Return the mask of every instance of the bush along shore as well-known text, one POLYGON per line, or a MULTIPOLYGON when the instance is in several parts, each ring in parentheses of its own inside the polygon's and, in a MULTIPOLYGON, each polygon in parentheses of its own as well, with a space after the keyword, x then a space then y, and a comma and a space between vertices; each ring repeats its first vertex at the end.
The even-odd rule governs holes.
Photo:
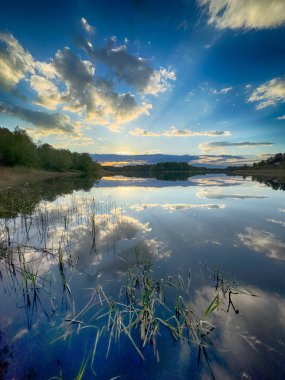
POLYGON ((53 172, 77 172, 91 174, 98 172, 100 169, 100 165, 93 161, 88 153, 73 153, 67 149, 56 149, 48 144, 35 143, 26 131, 17 127, 13 132, 12 132, 6 128, 0 128, 0 166, 11 167, 17 166, 53 172))

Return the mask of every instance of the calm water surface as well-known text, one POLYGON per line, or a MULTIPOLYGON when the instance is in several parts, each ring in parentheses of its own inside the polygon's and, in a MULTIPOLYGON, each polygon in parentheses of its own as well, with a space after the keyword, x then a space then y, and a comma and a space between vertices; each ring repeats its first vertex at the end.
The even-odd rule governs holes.
MULTIPOLYGON (((173 276, 187 277, 190 269, 191 279, 187 302, 202 315, 215 296, 213 276, 209 268, 222 274, 225 279, 236 281, 250 289, 256 296, 244 294, 233 294, 229 311, 227 301, 207 317, 216 328, 210 335, 207 350, 208 364, 204 355, 197 366, 198 346, 184 342, 176 342, 163 330, 157 340, 160 362, 154 357, 152 347, 146 347, 143 352, 146 361, 142 360, 127 337, 122 337, 117 344, 112 340, 107 358, 108 337, 102 336, 98 344, 93 364, 98 379, 181 379, 232 379, 285 379, 285 193, 249 179, 213 175, 193 177, 187 181, 162 181, 151 179, 106 178, 93 184, 72 186, 61 191, 58 182, 55 193, 50 194, 54 183, 44 183, 34 201, 27 201, 26 216, 13 213, 9 201, 1 205, 2 217, 0 227, 2 250, 0 265, 0 379, 48 379, 61 373, 63 379, 75 379, 82 363, 94 346, 97 328, 89 327, 96 312, 96 305, 85 314, 79 316, 81 329, 74 325, 74 334, 64 339, 66 322, 75 316, 89 303, 96 285, 101 285, 110 294, 118 293, 125 279, 125 273, 137 260, 135 250, 153 261, 151 276, 157 279, 173 276), (57 256, 50 253, 60 251, 64 262, 63 268, 57 256)), ((95 378, 88 360, 84 375, 87 380, 95 378)))

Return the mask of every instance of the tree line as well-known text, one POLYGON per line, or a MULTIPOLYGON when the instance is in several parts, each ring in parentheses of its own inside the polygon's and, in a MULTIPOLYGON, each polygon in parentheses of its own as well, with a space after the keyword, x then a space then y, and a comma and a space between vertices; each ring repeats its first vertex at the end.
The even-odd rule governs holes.
POLYGON ((270 167, 281 168, 285 168, 285 153, 278 153, 273 156, 259 162, 253 164, 253 168, 257 168, 255 169, 262 168, 270 167))
POLYGON ((96 172, 100 167, 99 163, 94 162, 88 153, 73 153, 67 149, 56 149, 48 144, 36 144, 24 129, 18 128, 17 126, 13 132, 6 128, 0 127, 0 165, 5 166, 22 166, 45 170, 62 172, 67 171, 78 171, 86 173, 96 172))

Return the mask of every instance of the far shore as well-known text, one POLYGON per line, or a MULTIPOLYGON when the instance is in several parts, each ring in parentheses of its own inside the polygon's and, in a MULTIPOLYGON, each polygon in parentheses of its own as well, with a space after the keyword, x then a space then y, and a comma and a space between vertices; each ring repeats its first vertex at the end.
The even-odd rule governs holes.
MULTIPOLYGON (((8 187, 20 185, 27 183, 34 183, 42 180, 51 178, 68 177, 73 177, 78 176, 84 174, 78 171, 70 172, 55 172, 33 169, 35 168, 19 167, 6 167, 0 166, 0 190, 8 187)), ((239 170, 229 171, 221 170, 220 173, 224 173, 230 175, 254 176, 258 176, 270 178, 285 178, 285 169, 262 169, 258 170, 244 169, 239 170)), ((117 174, 125 175, 129 175, 131 174, 123 171, 118 170, 118 173, 106 170, 105 171, 104 167, 97 174, 98 176, 119 175, 117 174)), ((196 170, 198 171, 191 172, 192 175, 211 174, 212 172, 211 170, 203 171, 196 170)), ((220 170, 216 169, 212 173, 216 173, 220 170)), ((143 173, 137 173, 138 176, 143 173)))

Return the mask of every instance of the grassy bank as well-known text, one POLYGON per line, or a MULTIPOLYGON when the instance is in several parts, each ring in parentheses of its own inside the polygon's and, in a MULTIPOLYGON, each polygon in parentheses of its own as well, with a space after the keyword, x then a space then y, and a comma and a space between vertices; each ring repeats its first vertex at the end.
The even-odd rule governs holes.
POLYGON ((55 177, 70 176, 76 176, 82 173, 76 172, 53 172, 23 167, 0 167, 0 189, 7 188, 5 187, 20 185, 26 183, 36 182, 37 181, 55 177))

